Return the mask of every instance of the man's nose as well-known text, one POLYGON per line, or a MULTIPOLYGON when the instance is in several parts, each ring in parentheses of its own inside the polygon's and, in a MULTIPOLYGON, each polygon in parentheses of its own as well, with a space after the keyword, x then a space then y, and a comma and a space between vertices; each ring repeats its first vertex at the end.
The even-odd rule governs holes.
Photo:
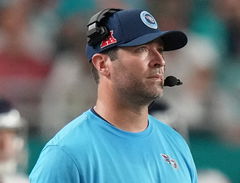
POLYGON ((150 67, 164 67, 165 65, 165 60, 163 56, 162 52, 160 52, 156 49, 152 49, 151 52, 150 57, 150 61, 149 63, 150 67))

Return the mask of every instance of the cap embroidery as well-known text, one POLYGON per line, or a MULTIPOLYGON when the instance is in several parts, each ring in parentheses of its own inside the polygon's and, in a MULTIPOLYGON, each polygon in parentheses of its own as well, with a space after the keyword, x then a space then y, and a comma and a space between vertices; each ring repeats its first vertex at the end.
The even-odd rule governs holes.
POLYGON ((110 34, 107 38, 107 39, 102 41, 100 47, 101 48, 103 48, 112 44, 117 43, 117 39, 113 36, 113 29, 112 31, 111 29, 110 34))
POLYGON ((157 23, 155 19, 151 14, 146 11, 142 11, 140 15, 140 17, 143 23, 147 26, 153 29, 157 29, 158 27, 157 23))

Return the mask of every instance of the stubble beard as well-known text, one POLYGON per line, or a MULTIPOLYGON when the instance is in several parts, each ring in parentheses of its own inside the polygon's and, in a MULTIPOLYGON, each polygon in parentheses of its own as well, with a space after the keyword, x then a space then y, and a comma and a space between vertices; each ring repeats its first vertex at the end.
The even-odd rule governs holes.
POLYGON ((147 106, 151 103, 158 98, 162 96, 163 91, 163 87, 162 83, 158 85, 150 86, 149 87, 140 82, 134 81, 132 85, 131 86, 123 87, 119 87, 118 89, 119 93, 123 99, 126 99, 126 102, 130 103, 137 106, 147 106))

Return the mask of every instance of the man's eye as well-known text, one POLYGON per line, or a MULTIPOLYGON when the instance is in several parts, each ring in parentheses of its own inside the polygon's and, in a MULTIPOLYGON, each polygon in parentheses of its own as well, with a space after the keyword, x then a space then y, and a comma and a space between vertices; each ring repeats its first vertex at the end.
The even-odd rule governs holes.
POLYGON ((148 48, 144 46, 140 47, 138 47, 135 51, 139 53, 143 52, 147 52, 148 50, 148 48))
POLYGON ((158 52, 161 54, 163 54, 163 48, 162 47, 158 49, 158 52))

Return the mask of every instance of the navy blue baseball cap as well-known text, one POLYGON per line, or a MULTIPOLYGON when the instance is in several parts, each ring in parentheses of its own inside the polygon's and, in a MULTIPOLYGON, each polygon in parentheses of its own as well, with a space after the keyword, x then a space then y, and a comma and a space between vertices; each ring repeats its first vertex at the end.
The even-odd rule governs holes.
POLYGON ((175 50, 184 47, 187 43, 187 37, 184 32, 178 31, 161 31, 158 26, 157 22, 153 16, 148 12, 143 10, 137 9, 131 9, 129 10, 122 10, 115 13, 109 17, 105 25, 110 32, 110 35, 106 39, 101 41, 99 44, 92 46, 87 43, 86 50, 87 57, 91 62, 92 56, 96 53, 100 53, 114 47, 128 47, 141 45, 152 41, 160 37, 164 44, 164 51, 175 50))

